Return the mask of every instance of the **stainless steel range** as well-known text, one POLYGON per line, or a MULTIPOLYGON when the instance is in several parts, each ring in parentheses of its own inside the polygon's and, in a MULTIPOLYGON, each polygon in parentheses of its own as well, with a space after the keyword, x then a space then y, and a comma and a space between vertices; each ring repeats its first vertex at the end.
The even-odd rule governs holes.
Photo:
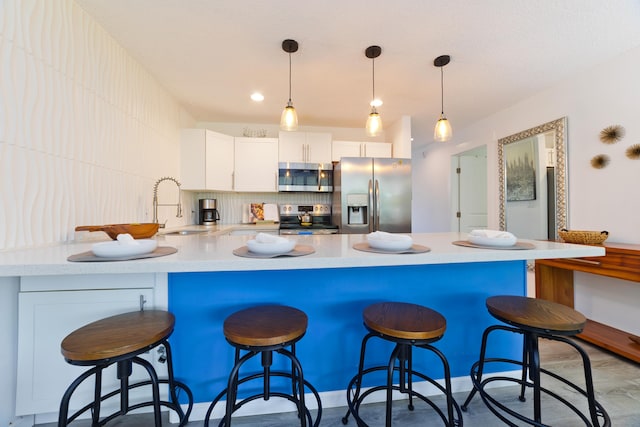
POLYGON ((327 204, 303 205, 297 205, 287 204, 285 205, 280 205, 280 223, 279 234, 284 235, 325 234, 334 234, 338 233, 338 227, 332 224, 331 219, 331 205, 327 204))

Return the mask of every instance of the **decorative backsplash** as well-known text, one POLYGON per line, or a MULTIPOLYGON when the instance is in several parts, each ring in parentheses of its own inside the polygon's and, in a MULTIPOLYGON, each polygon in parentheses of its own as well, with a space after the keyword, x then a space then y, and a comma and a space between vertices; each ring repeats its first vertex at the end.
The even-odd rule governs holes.
POLYGON ((242 219, 242 204, 259 203, 296 204, 331 204, 331 193, 237 193, 215 192, 204 192, 202 193, 193 193, 193 199, 190 209, 186 203, 184 207, 185 213, 185 217, 190 214, 193 223, 198 223, 198 199, 217 199, 217 208, 221 218, 220 223, 229 224, 241 223, 242 219))

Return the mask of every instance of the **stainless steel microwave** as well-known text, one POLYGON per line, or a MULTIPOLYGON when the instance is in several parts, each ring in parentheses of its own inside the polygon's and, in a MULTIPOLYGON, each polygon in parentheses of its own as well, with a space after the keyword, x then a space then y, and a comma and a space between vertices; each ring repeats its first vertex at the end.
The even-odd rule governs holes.
POLYGON ((278 185, 278 191, 283 192, 333 192, 333 165, 330 163, 307 163, 279 162, 278 185))

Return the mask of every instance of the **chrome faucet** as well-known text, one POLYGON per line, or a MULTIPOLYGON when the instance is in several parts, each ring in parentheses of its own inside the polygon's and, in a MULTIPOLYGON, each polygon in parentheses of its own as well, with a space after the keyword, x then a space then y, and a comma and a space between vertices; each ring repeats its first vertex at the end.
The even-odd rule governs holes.
MULTIPOLYGON (((177 211, 176 218, 182 218, 181 195, 181 191, 180 187, 181 185, 175 178, 169 177, 163 177, 155 182, 153 193, 153 223, 159 223, 158 220, 157 210, 158 206, 177 206, 177 211), (159 204, 158 199, 157 192, 159 184, 166 180, 173 181, 177 185, 178 189, 178 204, 159 204)), ((159 227, 164 228, 166 224, 160 224, 159 227)))

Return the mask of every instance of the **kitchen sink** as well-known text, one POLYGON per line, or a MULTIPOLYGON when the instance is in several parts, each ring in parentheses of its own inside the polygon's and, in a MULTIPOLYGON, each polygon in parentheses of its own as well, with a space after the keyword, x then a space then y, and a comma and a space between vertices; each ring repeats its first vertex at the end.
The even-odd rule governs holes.
POLYGON ((210 231, 206 230, 181 230, 179 231, 175 231, 166 233, 162 233, 162 235, 189 235, 207 233, 210 231))

